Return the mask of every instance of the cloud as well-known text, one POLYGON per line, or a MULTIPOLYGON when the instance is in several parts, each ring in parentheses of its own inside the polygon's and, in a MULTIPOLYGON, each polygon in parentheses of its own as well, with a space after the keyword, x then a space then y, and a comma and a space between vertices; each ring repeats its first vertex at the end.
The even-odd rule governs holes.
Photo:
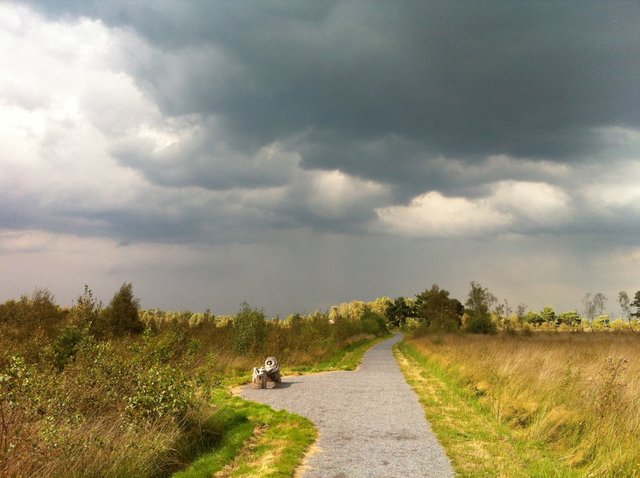
POLYGON ((508 222, 508 217, 490 208, 486 201, 473 201, 463 198, 448 198, 437 192, 430 192, 413 199, 408 206, 395 206, 378 209, 377 212, 381 223, 380 228, 393 234, 397 233, 420 237, 442 237, 472 234, 481 234, 503 228, 508 222))
MULTIPOLYGON (((354 2, 307 2, 281 5, 259 2, 249 8, 224 2, 184 3, 178 8, 169 2, 156 2, 152 5, 135 2, 59 2, 36 6, 53 15, 83 14, 116 26, 131 28, 159 50, 152 62, 137 70, 137 79, 148 86, 166 113, 173 115, 196 113, 223 117, 239 148, 272 143, 311 130, 309 149, 327 148, 322 138, 333 137, 342 166, 372 179, 381 179, 367 157, 356 155, 363 142, 375 142, 390 135, 418 145, 430 158, 438 155, 471 161, 494 155, 576 162, 599 153, 603 146, 593 129, 607 127, 639 128, 640 114, 634 106, 640 98, 636 84, 640 7, 635 4, 605 4, 601 3, 542 5, 412 3, 401 6, 354 2)), ((310 154, 302 159, 308 167, 334 169, 335 156, 310 154)))
POLYGON ((446 197, 438 192, 434 191, 415 197, 407 206, 393 206, 376 209, 379 221, 375 228, 393 234, 402 234, 414 237, 483 237, 503 234, 507 232, 521 234, 542 231, 550 227, 555 229, 566 225, 572 211, 571 199, 559 189, 544 183, 504 181, 492 185, 491 196, 473 199, 461 197, 446 197))
POLYGON ((32 283, 39 275, 55 282, 42 263, 61 269, 66 262, 81 276, 83 263, 99 277, 154 281, 162 274, 188 277, 195 296, 175 283, 149 295, 161 301, 175 289, 204 305, 208 288, 216 288, 216 300, 238 302, 237 289, 267 300, 272 295, 281 312, 293 296, 301 304, 325 304, 375 293, 414 294, 416 284, 440 282, 462 295, 469 281, 488 277, 501 292, 526 291, 539 281, 558 298, 598 284, 586 280, 594 274, 627 289, 633 273, 618 270, 636 253, 640 224, 640 121, 638 77, 640 7, 632 3, 531 4, 426 2, 395 5, 360 1, 271 3, 99 1, 61 2, 0 2, 0 217, 3 229, 3 260, 25 271, 15 285, 32 283), (540 266, 527 280, 519 271, 540 266), (170 264, 162 267, 163 250, 170 264), (106 259, 88 260, 90 253, 106 259))

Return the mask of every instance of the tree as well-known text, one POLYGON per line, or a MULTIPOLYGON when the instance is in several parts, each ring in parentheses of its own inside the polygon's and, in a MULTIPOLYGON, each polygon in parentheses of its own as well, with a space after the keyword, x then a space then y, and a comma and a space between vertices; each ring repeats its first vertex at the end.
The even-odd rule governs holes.
POLYGON ((414 316, 434 328, 450 330, 457 329, 461 326, 464 308, 458 300, 449 297, 449 292, 441 288, 435 283, 431 288, 424 291, 416 296, 413 309, 414 316))
POLYGON ((240 355, 245 354, 254 354, 259 352, 262 344, 267 332, 267 325, 265 319, 265 315, 263 310, 253 309, 245 302, 241 306, 241 308, 234 318, 233 323, 233 332, 232 345, 234 352, 240 355))
POLYGON ((404 297, 400 296, 394 300, 388 310, 388 319, 392 325, 398 327, 404 325, 408 317, 411 316, 412 310, 411 306, 407 302, 407 301, 404 297))
POLYGON ((541 318, 543 323, 547 323, 555 325, 556 323, 556 316, 555 312, 552 307, 546 305, 540 313, 541 318))
POLYGON ((636 309, 636 311, 630 315, 639 319, 640 319, 640 290, 635 293, 634 300, 630 305, 636 309))
POLYGON ((570 326, 576 326, 580 324, 580 317, 577 311, 573 310, 567 311, 562 313, 557 316, 556 323, 559 325, 563 324, 570 326))
POLYGON ((95 299, 91 290, 85 283, 83 295, 79 296, 75 304, 70 311, 70 322, 74 325, 80 327, 95 327, 98 321, 100 311, 102 307, 102 303, 95 299))
POLYGON ((598 316, 592 323, 591 325, 593 329, 605 329, 609 327, 610 325, 610 319, 609 315, 605 314, 601 314, 603 315, 598 316))
POLYGON ((388 297, 381 297, 376 299, 368 304, 371 310, 376 313, 380 314, 385 317, 389 320, 389 311, 393 304, 393 301, 388 297))
POLYGON ((544 321, 544 319, 540 313, 532 311, 529 311, 525 316, 525 322, 529 324, 536 325, 534 326, 541 325, 544 321))
POLYGON ((144 330, 144 325, 139 316, 139 299, 133 297, 133 287, 131 283, 123 283, 120 289, 113 297, 109 305, 104 311, 104 315, 106 319, 106 326, 108 330, 112 335, 117 336, 128 334, 141 334, 144 330))
POLYGON ((601 293, 597 293, 593 296, 591 293, 587 293, 583 300, 585 317, 591 322, 599 316, 603 315, 605 311, 605 304, 607 300, 606 296, 601 293))
POLYGON ((618 295, 618 302, 620 306, 622 313, 622 317, 628 321, 630 321, 631 313, 630 299, 626 291, 620 291, 618 295))
POLYGON ((513 310, 511 306, 505 298, 503 303, 496 305, 494 309, 494 313, 498 321, 504 326, 508 323, 509 318, 513 312, 513 310))
POLYGON ((471 281, 471 287, 466 304, 466 312, 469 317, 465 328, 470 332, 475 333, 496 333, 496 327, 491 319, 490 308, 497 300, 494 295, 477 283, 471 281))
POLYGON ((526 314, 527 312, 527 306, 524 304, 520 303, 516 308, 516 315, 517 319, 520 324, 524 323, 526 314))

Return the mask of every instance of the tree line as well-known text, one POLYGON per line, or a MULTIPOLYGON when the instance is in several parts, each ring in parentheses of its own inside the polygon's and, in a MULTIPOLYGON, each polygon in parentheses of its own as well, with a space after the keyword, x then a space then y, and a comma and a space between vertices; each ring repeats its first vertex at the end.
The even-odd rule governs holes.
POLYGON ((493 333, 500 329, 507 330, 522 328, 589 328, 593 330, 613 328, 623 328, 640 329, 640 289, 631 299, 626 291, 619 291, 618 298, 621 314, 619 319, 615 320, 605 313, 607 298, 603 293, 587 293, 584 297, 581 312, 575 309, 558 313, 549 305, 538 311, 528 310, 524 304, 520 304, 514 308, 506 300, 500 301, 485 287, 476 282, 471 282, 469 292, 464 305, 457 299, 450 297, 450 293, 435 284, 412 298, 398 297, 394 299, 387 299, 385 313, 391 325, 398 327, 408 326, 426 331, 430 330, 447 331, 463 330, 474 333, 493 333))

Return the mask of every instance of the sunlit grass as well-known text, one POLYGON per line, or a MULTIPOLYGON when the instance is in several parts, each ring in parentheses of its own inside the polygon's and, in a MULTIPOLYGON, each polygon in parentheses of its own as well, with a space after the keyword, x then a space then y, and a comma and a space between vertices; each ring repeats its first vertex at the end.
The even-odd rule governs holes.
MULTIPOLYGON (((478 410, 487 412, 498 425, 506 427, 515 439, 549 453, 584 476, 640 476, 640 450, 637 445, 640 441, 640 359, 637 352, 640 348, 640 335, 631 333, 622 334, 604 333, 552 334, 536 333, 529 336, 494 336, 460 335, 430 336, 408 341, 409 345, 422 357, 421 367, 461 393, 465 404, 477 403, 478 410)), ((492 454, 490 461, 497 461, 496 455, 492 454)))

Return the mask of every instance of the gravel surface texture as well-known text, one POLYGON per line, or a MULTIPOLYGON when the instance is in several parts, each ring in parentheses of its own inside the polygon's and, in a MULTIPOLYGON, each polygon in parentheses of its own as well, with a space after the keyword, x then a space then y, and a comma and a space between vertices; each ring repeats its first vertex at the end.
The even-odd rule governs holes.
POLYGON ((284 377, 282 387, 273 389, 256 389, 245 385, 239 394, 246 399, 267 404, 276 410, 284 409, 308 418, 316 424, 320 433, 316 449, 308 458, 300 474, 301 478, 341 478, 388 477, 406 478, 431 477, 452 477, 454 473, 442 447, 433 434, 417 396, 407 383, 392 354, 392 346, 403 338, 400 334, 377 345, 367 352, 359 369, 352 372, 332 372, 301 376, 284 377))

